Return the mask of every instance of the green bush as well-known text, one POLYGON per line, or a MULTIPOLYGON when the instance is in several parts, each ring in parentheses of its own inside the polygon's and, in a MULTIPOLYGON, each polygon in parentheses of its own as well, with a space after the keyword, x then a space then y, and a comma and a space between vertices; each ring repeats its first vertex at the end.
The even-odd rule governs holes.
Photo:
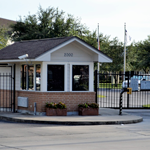
POLYGON ((84 104, 80 104, 79 103, 78 108, 82 108, 80 107, 85 108, 99 108, 99 104, 95 103, 82 103, 84 104))
POLYGON ((57 103, 59 104, 53 102, 49 103, 47 102, 45 106, 47 108, 51 108, 55 109, 60 108, 58 109, 63 109, 67 108, 65 104, 61 102, 57 103))

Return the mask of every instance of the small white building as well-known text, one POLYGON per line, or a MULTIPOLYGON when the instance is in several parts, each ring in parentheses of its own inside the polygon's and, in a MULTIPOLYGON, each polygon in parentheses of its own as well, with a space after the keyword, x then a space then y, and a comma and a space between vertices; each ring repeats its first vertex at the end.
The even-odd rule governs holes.
MULTIPOLYGON (((76 37, 72 37, 68 37, 45 39, 33 40, 17 42, 1 50, 0 51, 0 64, 7 64, 12 65, 16 64, 16 99, 19 97, 28 97, 28 105, 25 107, 18 105, 16 100, 16 107, 17 111, 24 111, 33 112, 33 106, 35 101, 37 104, 37 113, 45 113, 45 102, 56 102, 63 101, 67 106, 68 112, 76 113, 79 103, 91 102, 95 102, 94 81, 94 62, 99 62, 103 63, 107 62, 111 63, 113 60, 100 51, 91 46, 84 41, 76 37), (24 59, 19 59, 19 56, 22 56, 26 54, 29 56, 24 59)), ((10 72, 9 68, 0 67, 0 72, 10 72)))

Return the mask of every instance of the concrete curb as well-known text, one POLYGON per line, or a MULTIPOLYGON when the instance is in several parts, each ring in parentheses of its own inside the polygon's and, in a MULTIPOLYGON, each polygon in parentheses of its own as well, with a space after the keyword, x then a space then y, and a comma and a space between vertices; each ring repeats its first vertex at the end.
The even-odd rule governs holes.
POLYGON ((27 119, 23 119, 12 117, 0 116, 0 120, 7 121, 15 122, 20 123, 31 123, 46 124, 64 125, 112 125, 125 124, 129 124, 141 122, 143 121, 143 118, 142 117, 138 117, 137 119, 126 120, 114 121, 109 120, 111 121, 53 121, 37 120, 27 119))

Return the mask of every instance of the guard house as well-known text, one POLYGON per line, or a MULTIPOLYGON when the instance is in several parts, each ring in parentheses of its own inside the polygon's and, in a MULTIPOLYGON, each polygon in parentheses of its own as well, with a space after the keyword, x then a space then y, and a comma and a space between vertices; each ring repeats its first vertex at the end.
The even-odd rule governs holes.
POLYGON ((0 73, 6 72, 10 72, 9 68, 5 67, 1 67, 3 64, 11 66, 15 65, 16 67, 15 72, 16 84, 16 89, 15 93, 16 97, 15 109, 19 112, 23 111, 26 112, 33 113, 34 109, 34 103, 36 102, 37 106, 36 107, 37 114, 45 114, 45 102, 56 102, 62 101, 67 105, 68 113, 77 113, 78 104, 88 102, 95 102, 94 81, 94 62, 100 62, 104 63, 107 62, 111 63, 113 60, 100 51, 91 46, 84 41, 76 37, 72 36, 73 37, 67 37, 46 39, 42 39, 25 41, 17 42, 1 50, 0 51, 0 73))

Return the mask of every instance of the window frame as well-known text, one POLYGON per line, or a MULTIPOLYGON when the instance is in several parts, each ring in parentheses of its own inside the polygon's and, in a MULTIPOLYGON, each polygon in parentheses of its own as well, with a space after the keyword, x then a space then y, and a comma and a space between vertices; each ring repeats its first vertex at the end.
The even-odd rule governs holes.
POLYGON ((37 91, 37 92, 41 91, 41 87, 40 86, 40 90, 36 90, 36 66, 39 65, 40 65, 41 68, 42 65, 40 63, 32 64, 21 63, 20 66, 20 85, 19 89, 22 91, 37 91), (21 69, 23 65, 27 65, 26 76, 26 89, 20 89, 22 88, 21 85, 21 79, 22 81, 21 74, 21 69), (28 78, 28 70, 30 65, 33 65, 34 70, 33 71, 33 90, 29 90, 28 85, 29 78, 28 80, 29 76, 28 78))
MULTIPOLYGON (((48 83, 48 67, 49 65, 54 66, 63 66, 64 70, 64 88, 63 86, 64 90, 60 91, 58 91, 58 92, 65 92, 65 83, 66 85, 65 80, 65 74, 66 76, 65 72, 66 68, 65 70, 65 64, 47 64, 47 85, 48 83)), ((57 92, 57 91, 52 91, 48 91, 48 86, 45 88, 47 88, 47 92, 57 92)))
MULTIPOLYGON (((76 65, 72 65, 72 91, 89 91, 89 65, 76 65), (88 90, 82 90, 84 89, 80 90, 75 90, 74 83, 74 76, 73 78, 74 73, 73 75, 74 70, 73 67, 76 66, 76 67, 79 66, 87 66, 88 72, 87 76, 88 74, 88 81, 87 79, 88 86, 88 90)), ((80 86, 82 85, 80 84, 79 84, 80 86)), ((80 67, 79 69, 81 69, 80 67)), ((84 82, 83 80, 82 82, 84 82)))
POLYGON ((94 76, 93 77, 94 72, 93 67, 94 64, 93 63, 85 62, 78 62, 80 63, 76 62, 72 62, 71 64, 70 62, 70 92, 93 92, 94 91, 93 80, 92 80, 94 76), (89 90, 87 91, 74 91, 72 90, 72 86, 73 80, 72 82, 73 76, 72 78, 73 74, 72 75, 73 71, 72 69, 73 65, 81 65, 81 66, 85 65, 89 66, 89 90))
POLYGON ((41 88, 43 92, 70 92, 68 91, 67 90, 67 76, 68 78, 67 69, 67 64, 69 63, 65 62, 42 62, 41 76, 42 76, 41 88), (47 91, 47 65, 64 65, 64 91, 47 91))

